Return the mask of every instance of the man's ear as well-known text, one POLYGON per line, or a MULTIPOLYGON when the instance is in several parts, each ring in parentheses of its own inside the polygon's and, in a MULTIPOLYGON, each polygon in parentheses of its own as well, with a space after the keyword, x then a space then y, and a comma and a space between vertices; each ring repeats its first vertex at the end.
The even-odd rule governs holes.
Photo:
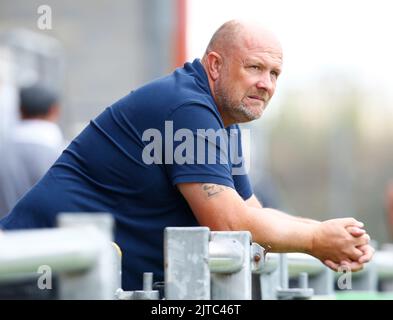
POLYGON ((208 53, 206 58, 207 62, 207 70, 211 79, 214 81, 218 79, 222 66, 223 62, 222 57, 217 53, 213 51, 212 51, 208 53))

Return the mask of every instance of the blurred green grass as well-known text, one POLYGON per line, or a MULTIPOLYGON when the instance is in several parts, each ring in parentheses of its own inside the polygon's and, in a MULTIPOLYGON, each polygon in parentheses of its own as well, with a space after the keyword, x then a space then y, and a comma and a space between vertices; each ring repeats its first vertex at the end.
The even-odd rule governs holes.
POLYGON ((336 299, 339 300, 393 300, 393 293, 391 292, 387 293, 375 292, 349 291, 351 292, 336 292, 336 299))

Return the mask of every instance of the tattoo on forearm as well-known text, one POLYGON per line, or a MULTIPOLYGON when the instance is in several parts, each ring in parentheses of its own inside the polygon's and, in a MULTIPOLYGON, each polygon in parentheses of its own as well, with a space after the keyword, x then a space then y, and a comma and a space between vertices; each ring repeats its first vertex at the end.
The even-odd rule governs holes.
POLYGON ((225 186, 213 184, 203 184, 202 187, 203 190, 208 198, 209 198, 213 197, 229 188, 225 186))

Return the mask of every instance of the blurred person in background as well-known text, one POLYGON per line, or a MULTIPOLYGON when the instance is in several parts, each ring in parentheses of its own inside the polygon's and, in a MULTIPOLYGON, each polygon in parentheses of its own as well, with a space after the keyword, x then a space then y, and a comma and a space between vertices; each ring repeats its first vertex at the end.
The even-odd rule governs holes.
POLYGON ((59 116, 59 98, 57 94, 48 88, 38 84, 23 88, 19 92, 19 101, 20 121, 12 131, 9 138, 0 147, 0 218, 6 215, 13 207, 16 203, 45 173, 56 160, 65 146, 65 144, 62 133, 57 123, 59 116))
POLYGON ((219 28, 212 38, 202 58, 187 63, 170 74, 140 87, 110 106, 97 117, 75 138, 48 172, 17 204, 9 215, 0 221, 0 227, 7 230, 56 226, 56 217, 59 212, 110 212, 116 221, 115 240, 122 250, 122 287, 127 290, 142 289, 142 272, 153 272, 157 281, 162 281, 164 276, 163 255, 163 234, 166 226, 208 226, 211 230, 224 231, 249 230, 253 240, 273 252, 303 252, 313 255, 335 271, 344 263, 353 271, 361 269, 372 257, 374 251, 369 245, 370 238, 359 221, 353 218, 334 219, 323 222, 291 216, 278 210, 264 208, 255 195, 243 164, 241 133, 238 124, 258 119, 273 96, 282 65, 282 51, 280 43, 272 33, 264 29, 237 21, 229 21, 219 28), (209 131, 221 135, 218 143, 202 134, 209 131), (178 151, 186 146, 187 159, 178 151), (191 152, 201 143, 202 147, 195 153, 191 152), (234 148, 224 142, 234 142, 234 148), (215 156, 212 163, 210 154, 215 156))

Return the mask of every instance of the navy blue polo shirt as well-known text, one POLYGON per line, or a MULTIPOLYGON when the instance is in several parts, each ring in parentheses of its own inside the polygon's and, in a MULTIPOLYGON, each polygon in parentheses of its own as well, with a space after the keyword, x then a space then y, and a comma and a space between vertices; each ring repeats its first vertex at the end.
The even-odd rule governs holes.
POLYGON ((246 200, 253 194, 247 175, 241 169, 235 174, 234 168, 244 166, 241 147, 235 147, 217 135, 214 143, 205 133, 209 131, 225 133, 227 137, 240 140, 240 131, 237 126, 225 128, 210 91, 206 74, 199 59, 175 70, 172 74, 149 83, 137 89, 107 108, 76 137, 46 174, 17 204, 10 214, 0 222, 0 227, 7 229, 18 229, 52 227, 56 225, 56 215, 60 212, 110 212, 115 220, 115 240, 123 251, 123 288, 127 290, 142 289, 142 272, 154 272, 154 281, 163 281, 163 229, 168 226, 198 226, 197 222, 189 206, 177 188, 177 184, 187 182, 213 183, 227 186, 235 189, 246 200))

